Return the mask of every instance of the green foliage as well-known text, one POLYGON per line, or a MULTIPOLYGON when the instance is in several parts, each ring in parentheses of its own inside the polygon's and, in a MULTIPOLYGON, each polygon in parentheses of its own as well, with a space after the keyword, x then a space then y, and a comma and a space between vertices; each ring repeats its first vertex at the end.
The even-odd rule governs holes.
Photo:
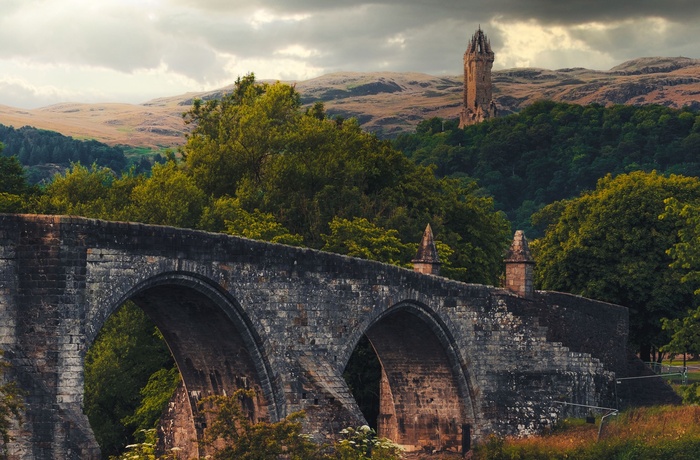
POLYGON ((286 149, 287 136, 294 125, 293 119, 299 117, 299 96, 291 86, 278 83, 271 85, 254 83, 254 78, 250 76, 237 82, 235 91, 220 100, 210 100, 203 104, 199 100, 185 115, 186 121, 195 125, 185 148, 186 162, 198 187, 207 194, 216 197, 234 194, 240 182, 245 179, 259 183, 262 179, 268 162, 276 155, 282 154, 286 149))
POLYGON ((377 437, 375 430, 366 425, 356 428, 351 427, 343 429, 340 433, 343 438, 335 444, 335 458, 339 460, 393 460, 401 457, 401 448, 387 439, 377 437))
POLYGON ((224 227, 223 232, 229 234, 253 239, 297 246, 303 244, 303 238, 299 235, 292 234, 281 224, 277 222, 271 213, 264 213, 255 208, 251 213, 242 208, 239 200, 228 197, 223 197, 216 200, 210 207, 206 209, 200 223, 200 227, 207 228, 220 229, 222 221, 224 227))
POLYGON ((15 156, 2 156, 3 144, 0 142, 0 213, 19 213, 27 210, 29 196, 37 191, 28 185, 24 169, 15 156))
POLYGON ((2 351, 0 351, 0 441, 2 444, 0 447, 0 457, 7 458, 7 451, 8 443, 14 439, 10 435, 10 430, 14 423, 22 424, 22 413, 24 409, 24 405, 22 396, 23 392, 18 387, 15 382, 9 381, 6 375, 10 365, 3 357, 2 351))
POLYGON ((697 406, 700 405, 700 382, 695 382, 688 385, 681 386, 679 389, 684 404, 697 406))
MULTIPOLYGON (((23 167, 15 156, 6 156, 0 155, 0 192, 18 195, 26 194, 29 190, 29 187, 26 181, 25 172, 23 167)), ((0 142, 0 154, 3 150, 3 146, 0 142)))
POLYGON ((0 213, 21 213, 25 212, 27 205, 25 201, 22 196, 7 193, 3 192, 0 192, 0 213))
POLYGON ((109 169, 93 164, 90 168, 75 163, 65 175, 56 175, 53 180, 45 189, 45 193, 38 199, 37 210, 44 213, 53 214, 78 215, 95 218, 108 215, 107 203, 109 199, 111 186, 115 178, 114 173, 109 169))
POLYGON ((686 271, 682 280, 692 286, 696 294, 700 294, 700 240, 700 203, 696 200, 686 200, 676 197, 670 197, 665 201, 666 207, 662 218, 680 221, 678 232, 678 241, 667 251, 673 260, 672 267, 686 271))
POLYGON ((159 420, 166 406, 181 380, 177 367, 162 368, 151 374, 146 385, 140 390, 141 400, 140 404, 136 409, 134 413, 123 418, 121 422, 124 426, 135 427, 138 433, 153 429, 159 420))
POLYGON ((665 208, 664 200, 672 196, 684 202, 700 198, 700 181, 696 178, 677 176, 666 177, 656 173, 636 172, 615 177, 607 176, 599 181, 596 189, 577 198, 545 207, 541 213, 547 225, 545 236, 531 245, 537 262, 536 281, 542 289, 569 292, 630 307, 630 342, 638 347, 643 359, 649 360, 651 346, 659 346, 667 341, 661 333, 660 322, 663 317, 676 318, 681 313, 680 306, 692 304, 692 289, 681 283, 682 271, 669 266, 672 261, 667 252, 677 241, 678 220, 671 217, 659 219, 665 208))
POLYGON ((328 251, 366 259, 375 260, 396 265, 401 265, 401 260, 406 258, 407 254, 416 254, 417 244, 403 244, 398 237, 398 231, 391 229, 387 230, 373 224, 364 218, 344 219, 335 217, 329 224, 330 230, 330 235, 321 235, 325 243, 322 249, 328 251))
POLYGON ((161 413, 153 406, 158 402, 167 401, 172 393, 173 370, 163 378, 151 377, 153 372, 161 368, 169 369, 173 367, 172 357, 158 332, 142 311, 128 302, 107 320, 95 341, 87 352, 85 360, 85 411, 104 456, 118 454, 124 445, 132 441, 136 425, 151 428, 161 413), (161 397, 154 394, 153 384, 165 381, 170 393, 161 397), (126 426, 122 422, 126 420, 135 425, 126 426), (148 382, 152 386, 146 391, 148 382), (157 418, 148 420, 152 415, 157 418))
POLYGON ((117 456, 110 456, 108 460, 154 460, 159 459, 163 460, 169 457, 159 457, 156 455, 157 433, 157 429, 150 429, 142 432, 144 439, 142 442, 127 445, 124 452, 117 456))
POLYGON ((696 176, 700 174, 700 134, 698 130, 700 115, 688 109, 676 110, 661 106, 618 106, 604 107, 596 104, 585 106, 547 101, 540 101, 529 106, 519 113, 495 119, 459 130, 455 120, 426 119, 418 125, 415 134, 400 135, 393 144, 419 164, 435 164, 438 176, 472 177, 495 199, 497 208, 505 211, 515 227, 523 230, 532 237, 539 236, 541 229, 530 226, 529 214, 549 203, 573 197, 594 187, 598 179, 609 173, 614 175, 640 170, 696 176))
POLYGON ((150 178, 142 181, 133 187, 131 195, 132 206, 129 219, 151 224, 168 225, 180 227, 194 228, 198 222, 206 202, 205 194, 197 186, 192 178, 174 161, 169 161, 164 164, 157 164, 153 166, 150 178))
POLYGON ((309 460, 322 458, 320 447, 307 436, 302 434, 301 420, 305 415, 299 411, 276 423, 263 422, 253 423, 249 418, 247 412, 242 409, 241 401, 255 397, 251 390, 238 390, 231 396, 214 396, 203 399, 202 406, 205 411, 213 416, 213 420, 206 429, 203 444, 212 460, 265 460, 279 458, 283 455, 290 460, 309 460))
MULTIPOLYGON (((112 147, 94 140, 82 141, 71 138, 52 131, 42 130, 27 126, 17 129, 0 124, 0 141, 4 142, 6 146, 5 156, 16 156, 23 166, 32 166, 50 163, 67 166, 72 163, 80 163, 84 165, 96 164, 120 172, 124 171, 128 165, 122 147, 112 147)), ((34 182, 49 178, 38 176, 34 182)))
POLYGON ((186 171, 201 190, 215 199, 202 214, 199 228, 243 234, 248 216, 233 208, 238 208, 265 221, 264 227, 279 225, 291 235, 301 235, 304 245, 316 248, 327 248, 407 265, 413 256, 407 248, 419 241, 426 224, 430 223, 441 240, 453 250, 449 260, 454 270, 447 275, 474 282, 496 283, 502 270, 500 258, 510 238, 510 229, 503 215, 494 213, 492 200, 477 195, 477 187, 469 182, 437 179, 430 168, 416 166, 388 143, 362 131, 354 120, 338 122, 327 119, 321 106, 302 114, 298 95, 291 87, 281 84, 257 84, 249 75, 238 84, 232 94, 219 101, 197 102, 184 118, 196 126, 184 149, 186 171), (362 222, 362 218, 397 240, 381 242, 392 254, 386 254, 366 240, 355 249, 324 240, 332 235, 331 222, 362 222), (218 201, 223 198, 235 199, 235 206, 218 201), (244 225, 225 224, 240 219, 244 225), (237 218, 224 217, 225 213, 233 213, 237 218))
POLYGON ((201 402, 202 407, 213 419, 205 431, 203 443, 210 459, 217 460, 266 460, 282 458, 292 460, 397 460, 401 458, 401 449, 389 440, 377 437, 375 431, 366 425, 358 428, 347 428, 341 431, 341 439, 332 445, 314 443, 309 436, 302 433, 303 412, 297 412, 276 423, 262 422, 253 423, 244 409, 245 401, 255 396, 251 390, 238 389, 232 396, 214 396, 206 398, 201 402))
POLYGON ((669 352, 672 356, 676 354, 693 354, 700 354, 700 306, 697 309, 688 311, 686 317, 673 319, 665 318, 662 319, 662 329, 666 331, 670 334, 671 338, 670 342, 663 346, 661 350, 665 352, 669 352))
POLYGON ((108 460, 180 460, 179 452, 180 448, 174 448, 164 455, 158 456, 156 452, 157 441, 157 430, 153 427, 152 429, 140 430, 138 434, 142 441, 133 444, 127 445, 124 452, 117 456, 110 456, 108 460))

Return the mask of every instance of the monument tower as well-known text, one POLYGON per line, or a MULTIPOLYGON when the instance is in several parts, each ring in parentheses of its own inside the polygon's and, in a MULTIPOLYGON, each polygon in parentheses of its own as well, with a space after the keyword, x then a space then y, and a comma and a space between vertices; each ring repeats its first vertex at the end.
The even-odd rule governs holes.
POLYGON ((490 42, 480 27, 472 36, 464 56, 464 106, 460 114, 460 128, 478 123, 496 116, 496 107, 492 97, 492 90, 491 71, 495 55, 490 46, 490 42))

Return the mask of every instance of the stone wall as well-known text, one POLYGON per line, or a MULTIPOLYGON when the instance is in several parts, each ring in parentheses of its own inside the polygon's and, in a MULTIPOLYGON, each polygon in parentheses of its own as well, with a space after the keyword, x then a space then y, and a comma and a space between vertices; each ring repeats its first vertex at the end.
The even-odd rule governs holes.
POLYGON ((556 403, 562 399, 581 404, 599 404, 608 396, 626 338, 626 309, 563 295, 540 293, 535 300, 522 299, 501 289, 461 283, 379 263, 315 251, 190 230, 64 217, 0 215, 0 316, 13 326, 4 328, 0 343, 15 367, 20 384, 28 391, 27 434, 13 446, 14 458, 98 458, 98 451, 82 411, 84 354, 108 316, 129 298, 142 308, 163 332, 183 377, 184 393, 180 400, 192 417, 175 417, 174 432, 200 435, 207 421, 197 414, 197 401, 210 394, 230 394, 237 388, 255 388, 256 398, 247 403, 253 418, 275 421, 299 409, 307 411, 306 430, 320 438, 332 438, 343 427, 365 422, 341 374, 359 340, 367 334, 384 366, 385 381, 380 419, 395 441, 412 448, 459 449, 462 424, 471 424, 475 439, 491 433, 524 435, 552 425, 558 418, 578 412, 556 403), (602 330, 616 331, 611 335, 598 334, 602 330), (570 333, 577 324, 582 330, 570 333))

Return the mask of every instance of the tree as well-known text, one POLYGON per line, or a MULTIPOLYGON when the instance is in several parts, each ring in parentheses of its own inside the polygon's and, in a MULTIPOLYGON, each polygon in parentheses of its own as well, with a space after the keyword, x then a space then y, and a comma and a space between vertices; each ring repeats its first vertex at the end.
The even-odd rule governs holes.
POLYGON ((130 220, 151 224, 168 225, 187 228, 195 228, 201 216, 202 211, 207 202, 206 196, 191 177, 173 160, 163 164, 155 164, 152 169, 151 177, 139 183, 133 187, 130 198, 132 203, 129 215, 130 220))
POLYGON ((172 369, 174 365, 172 357, 160 334, 143 312, 131 303, 127 303, 111 316, 106 322, 85 357, 85 412, 104 455, 115 455, 134 439, 133 433, 140 427, 153 427, 164 408, 154 408, 156 399, 161 405, 169 399, 173 392, 174 370, 165 375, 165 383, 164 387, 171 392, 164 397, 154 396, 152 374, 159 369, 172 369))
POLYGON ((206 429, 203 444, 208 452, 208 458, 215 460, 269 460, 282 458, 292 460, 397 460, 401 458, 401 449, 394 443, 386 439, 377 437, 375 431, 366 425, 356 428, 345 428, 340 433, 341 439, 333 444, 315 444, 310 437, 302 433, 303 412, 295 412, 278 422, 261 422, 253 423, 242 407, 242 401, 255 396, 252 390, 239 389, 230 396, 213 396, 204 399, 201 404, 204 409, 212 418, 206 429))
POLYGON ((329 235, 322 235, 325 242, 323 250, 371 260, 375 260, 396 265, 401 265, 401 261, 406 259, 405 252, 415 254, 418 244, 408 245, 402 243, 398 236, 398 231, 391 229, 387 230, 373 224, 364 218, 342 219, 336 217, 329 224, 331 230, 329 235))
POLYGON ((700 306, 697 309, 688 311, 686 317, 673 319, 665 318, 662 319, 662 329, 671 334, 671 341, 662 347, 662 351, 668 352, 672 355, 683 354, 683 365, 685 368, 686 362, 686 355, 689 353, 696 354, 700 354, 700 306))
POLYGON ((0 212, 11 213, 16 213, 26 211, 28 195, 34 191, 27 183, 24 169, 15 155, 8 157, 2 155, 3 145, 4 144, 0 143, 0 212))
MULTIPOLYGON (((690 286, 697 298, 700 292, 700 202, 694 200, 690 202, 683 202, 675 196, 664 201, 666 205, 665 212, 661 217, 665 219, 679 220, 678 241, 667 251, 673 260, 672 267, 684 271, 682 281, 690 286)), ((663 323, 663 328, 672 334, 670 342, 664 346, 664 350, 674 353, 683 353, 685 366, 685 353, 700 354, 700 306, 696 309, 688 311, 686 316, 682 318, 664 318, 663 323)))
POLYGON ((29 190, 29 187, 26 181, 24 169, 17 158, 14 156, 6 157, 1 155, 3 148, 2 142, 0 144, 0 192, 18 195, 26 194, 29 190))
MULTIPOLYGON (((323 235, 332 236, 331 222, 369 222, 397 240, 389 243, 401 249, 390 258, 386 254, 362 255, 406 266, 416 253, 404 249, 419 241, 426 224, 430 223, 451 251, 445 274, 466 282, 496 283, 502 270, 501 256, 509 241, 510 229, 504 214, 494 212, 494 201, 480 195, 477 185, 468 181, 436 178, 432 168, 416 165, 385 141, 363 131, 354 119, 340 123, 328 119, 320 103, 304 113, 301 109, 298 95, 293 88, 279 83, 273 85, 259 84, 250 76, 238 82, 232 93, 221 100, 195 104, 185 118, 195 126, 184 150, 186 172, 206 195, 216 200, 204 209, 199 228, 272 239, 263 235, 277 226, 292 235, 302 236, 304 245, 319 249, 324 246, 346 254, 356 250, 327 242, 323 235), (249 216, 264 221, 261 229, 248 228, 249 216), (226 199, 236 200, 234 208, 228 205, 226 199), (232 217, 224 217, 222 212, 234 212, 232 217)), ((358 247, 371 248, 367 239, 358 247)))
POLYGON ((202 400, 202 406, 214 419, 208 424, 203 442, 213 460, 262 460, 278 458, 283 455, 291 460, 310 460, 323 458, 320 447, 310 440, 310 438, 302 434, 301 419, 305 416, 301 411, 291 414, 279 422, 263 422, 253 423, 241 406, 241 400, 254 397, 253 391, 239 389, 231 396, 213 396, 202 400))
POLYGON ((692 289, 681 281, 684 272, 670 265, 672 260, 667 252, 678 240, 677 232, 679 220, 670 215, 663 219, 658 218, 665 210, 664 199, 674 197, 682 202, 700 199, 700 181, 696 178, 677 176, 666 177, 655 173, 636 172, 613 177, 609 175, 599 181, 595 190, 583 194, 579 197, 545 207, 535 218, 546 218, 547 229, 544 237, 533 242, 532 247, 536 260, 536 281, 541 289, 560 290, 630 307, 630 341, 638 350, 642 359, 650 361, 652 346, 658 347, 665 342, 661 334, 661 317, 679 317, 682 306, 692 303, 692 289))
POLYGON ((244 179, 260 182, 265 172, 267 162, 274 156, 286 151, 286 137, 294 125, 293 119, 300 116, 300 98, 293 87, 279 83, 271 85, 255 83, 252 75, 237 82, 233 92, 220 100, 213 100, 206 103, 196 102, 191 110, 185 114, 186 121, 195 125, 184 149, 187 167, 198 186, 208 195, 217 197, 234 195, 240 182, 244 179))
POLYGON ((255 208, 251 213, 241 207, 240 200, 228 197, 223 197, 214 201, 210 206, 206 208, 200 221, 200 228, 211 231, 217 231, 229 234, 258 240, 291 245, 300 245, 304 242, 300 235, 293 234, 277 221, 271 213, 264 213, 255 208))
POLYGON ((63 175, 56 175, 51 183, 45 189, 45 193, 38 199, 37 211, 50 214, 78 215, 95 218, 103 217, 108 214, 106 204, 109 198, 109 190, 116 177, 112 171, 94 164, 89 168, 79 164, 75 164, 63 175))
POLYGON ((693 288, 695 295, 700 295, 700 202, 695 200, 683 200, 678 197, 670 197, 665 202, 666 207, 662 219, 679 220, 678 239, 668 252, 673 261, 671 266, 685 271, 682 281, 687 283, 693 288))
POLYGON ((140 389, 141 400, 139 405, 132 415, 128 415, 121 420, 123 425, 135 428, 135 433, 143 433, 155 428, 166 406, 181 380, 180 374, 177 367, 171 367, 169 368, 162 368, 151 374, 146 385, 140 389))
POLYGON ((531 237, 540 236, 539 229, 530 227, 529 214, 522 206, 536 210, 553 201, 571 198, 595 186, 597 180, 608 173, 617 174, 638 170, 649 171, 654 170, 691 176, 700 175, 697 112, 687 108, 678 110, 656 105, 604 107, 595 103, 587 106, 539 100, 517 113, 459 129, 454 122, 432 119, 421 121, 414 134, 400 134, 393 145, 419 164, 434 165, 438 177, 472 177, 495 199, 496 208, 505 211, 516 228, 524 230, 531 237))

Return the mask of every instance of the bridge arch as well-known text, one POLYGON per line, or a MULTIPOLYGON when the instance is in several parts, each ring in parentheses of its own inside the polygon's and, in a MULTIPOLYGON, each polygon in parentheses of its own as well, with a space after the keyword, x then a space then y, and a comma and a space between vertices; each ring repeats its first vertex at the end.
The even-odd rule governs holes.
POLYGON ((438 314, 423 303, 412 301, 403 301, 369 318, 351 343, 357 344, 363 335, 367 337, 381 365, 380 397, 377 430, 379 435, 393 440, 409 451, 430 448, 438 450, 458 450, 461 446, 463 425, 478 423, 474 387, 466 363, 449 328, 438 314))
POLYGON ((210 280, 195 273, 169 270, 137 282, 123 293, 112 296, 111 300, 99 307, 98 322, 91 327, 92 333, 85 339, 90 345, 108 317, 127 301, 133 301, 153 322, 160 330, 180 372, 183 383, 176 394, 177 404, 170 409, 170 430, 165 433, 165 445, 181 447, 189 457, 198 455, 198 447, 190 440, 200 439, 207 423, 198 408, 199 401, 206 396, 231 394, 239 388, 254 389, 256 397, 244 402, 253 420, 278 420, 284 416, 280 390, 274 387, 274 377, 264 349, 264 344, 258 332, 235 298, 228 292, 210 280))

